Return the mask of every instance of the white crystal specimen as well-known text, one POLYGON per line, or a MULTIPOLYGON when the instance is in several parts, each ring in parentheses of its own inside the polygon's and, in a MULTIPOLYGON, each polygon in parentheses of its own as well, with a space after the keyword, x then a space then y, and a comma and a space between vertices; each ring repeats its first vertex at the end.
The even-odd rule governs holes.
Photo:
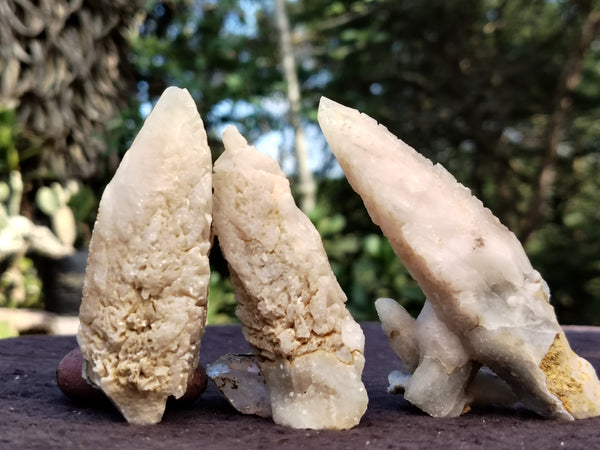
POLYGON ((326 429, 346 429, 358 424, 366 409, 368 399, 361 377, 364 364, 364 334, 345 307, 346 297, 332 272, 318 232, 307 217, 295 204, 288 181, 276 162, 250 146, 234 127, 229 126, 223 133, 225 151, 214 165, 214 226, 223 253, 229 264, 238 304, 237 311, 245 337, 254 348, 270 394, 273 419, 276 423, 298 428, 326 429))
POLYGON ((207 366, 207 375, 231 405, 238 411, 244 414, 253 414, 263 417, 272 417, 270 397, 267 389, 266 382, 259 367, 256 355, 252 354, 228 354, 222 356, 213 363, 207 366))
MULTIPOLYGON (((525 405, 543 416, 568 419, 600 415, 600 385, 593 367, 570 349, 550 304, 548 287, 537 271, 533 269, 521 245, 513 234, 463 186, 440 165, 435 165, 396 137, 370 117, 322 97, 319 109, 319 122, 330 146, 353 188, 361 197, 373 221, 380 226, 396 253, 423 290, 437 317, 458 340, 471 359, 486 366, 508 383, 525 405)), ((432 377, 418 382, 422 385, 437 383, 419 395, 445 398, 456 386, 449 381, 441 384, 438 370, 421 373, 420 366, 425 357, 420 351, 419 377, 432 377)), ((421 397, 419 402, 429 401, 421 397)))
POLYGON ((382 328, 392 348, 404 364, 409 372, 412 374, 419 364, 419 343, 417 337, 417 322, 405 309, 394 300, 389 298, 379 298, 375 303, 376 309, 379 317, 382 324, 382 328))
POLYGON ((405 388, 405 398, 426 412, 435 417, 458 416, 464 411, 470 401, 466 391, 466 386, 473 373, 474 368, 470 356, 461 344, 457 336, 450 332, 446 326, 437 316, 430 303, 426 302, 417 320, 417 337, 420 359, 419 363, 405 388), (446 386, 443 390, 436 389, 438 385, 446 386))
POLYGON ((167 397, 182 397, 197 365, 201 338, 205 326, 209 273, 208 253, 210 248, 212 204, 211 180, 212 164, 204 126, 191 96, 186 90, 171 87, 164 92, 143 126, 102 196, 90 246, 81 309, 78 342, 85 359, 86 375, 89 381, 103 390, 131 424, 149 424, 161 421, 167 397))
POLYGON ((471 404, 514 405, 518 400, 508 385, 487 368, 479 369, 479 364, 474 364, 460 341, 437 316, 430 303, 426 302, 419 316, 416 320, 399 304, 394 299, 380 298, 375 304, 384 331, 393 349, 404 363, 406 371, 392 371, 388 377, 390 393, 404 393, 406 399, 424 411, 435 417, 457 416, 469 409, 471 404), (440 390, 440 385, 445 387, 440 390))

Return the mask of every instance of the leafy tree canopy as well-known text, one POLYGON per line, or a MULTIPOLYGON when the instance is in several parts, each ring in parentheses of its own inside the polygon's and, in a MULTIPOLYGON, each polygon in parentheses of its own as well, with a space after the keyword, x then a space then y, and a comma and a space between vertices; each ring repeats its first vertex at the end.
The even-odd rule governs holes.
MULTIPOLYGON (((465 0, 454 2, 438 0, 305 0, 286 3, 294 31, 295 56, 298 61, 306 125, 315 121, 319 96, 323 95, 363 111, 386 125, 392 132, 434 160, 442 163, 480 198, 523 241, 535 265, 550 284, 561 321, 600 324, 600 215, 597 200, 600 196, 600 44, 597 38, 599 5, 591 0, 465 0)), ((219 0, 152 2, 138 36, 133 39, 131 57, 138 70, 138 101, 152 100, 170 83, 190 89, 216 142, 223 123, 235 122, 252 142, 269 130, 286 130, 286 103, 279 63, 280 59, 271 1, 219 0)), ((323 180, 314 220, 322 233, 333 265, 357 315, 372 318, 371 302, 377 294, 391 294, 407 304, 423 300, 414 294, 415 285, 390 258, 389 248, 343 180, 323 180)))

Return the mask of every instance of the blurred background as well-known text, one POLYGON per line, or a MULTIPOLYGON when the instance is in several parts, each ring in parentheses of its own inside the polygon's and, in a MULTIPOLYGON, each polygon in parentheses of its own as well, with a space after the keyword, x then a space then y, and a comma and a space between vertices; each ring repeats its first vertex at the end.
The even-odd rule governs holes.
MULTIPOLYGON (((169 84, 187 88, 196 101, 206 126, 215 158, 222 150, 220 135, 225 125, 233 122, 254 146, 276 158, 289 176, 298 203, 320 231, 334 271, 349 298, 348 307, 357 320, 376 320, 373 302, 379 296, 394 297, 416 316, 425 298, 370 219, 357 195, 349 188, 316 123, 317 100, 323 95, 371 115, 404 141, 447 168, 491 209, 519 238, 535 266, 549 284, 560 323, 600 325, 600 2, 588 0, 313 0, 183 0, 179 1, 75 0, 0 0, 0 337, 33 332, 59 332, 60 319, 77 316, 88 246, 101 193, 159 95, 169 84)), ((235 322, 235 302, 225 263, 216 245, 211 255, 212 268, 209 323, 235 322)))

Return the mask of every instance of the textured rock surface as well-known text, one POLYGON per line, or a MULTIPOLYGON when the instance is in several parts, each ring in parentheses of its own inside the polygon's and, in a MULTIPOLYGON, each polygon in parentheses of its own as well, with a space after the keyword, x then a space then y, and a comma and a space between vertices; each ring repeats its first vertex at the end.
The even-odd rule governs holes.
POLYGON ((350 428, 359 422, 367 406, 367 395, 362 382, 364 335, 345 307, 346 298, 332 272, 319 235, 310 221, 295 205, 286 177, 274 160, 249 146, 235 128, 228 126, 223 135, 225 151, 214 164, 214 224, 221 248, 229 264, 238 303, 237 314, 242 323, 245 336, 255 350, 270 393, 273 418, 274 422, 300 428, 350 428))
POLYGON ((203 125, 193 100, 187 91, 169 87, 155 106, 102 196, 90 248, 80 315, 81 326, 78 336, 78 342, 86 361, 86 374, 89 380, 103 390, 130 422, 138 424, 155 423, 161 420, 168 396, 182 396, 197 364, 200 341, 206 318, 212 200, 211 195, 211 157, 203 125))
MULTIPOLYGON (((488 367, 507 382, 525 405, 543 416, 568 419, 600 415, 600 384, 592 367, 570 350, 549 301, 548 287, 537 271, 533 269, 521 245, 514 235, 440 165, 435 165, 390 133, 370 117, 323 98, 319 110, 319 122, 330 145, 354 190, 361 196, 373 221, 380 226, 397 254, 424 291, 435 315, 457 339, 471 359, 488 367)), ((453 391, 460 398, 467 378, 462 363, 450 366, 440 358, 435 348, 427 348, 428 340, 419 339, 419 367, 420 385, 430 389, 414 389, 412 399, 417 404, 442 404, 453 391), (435 370, 421 370, 422 364, 432 364, 433 357, 435 370), (440 364, 447 369, 440 372, 440 364)), ((454 415, 461 408, 452 408, 447 414, 454 415)), ((452 347, 459 353, 458 345, 452 347)))

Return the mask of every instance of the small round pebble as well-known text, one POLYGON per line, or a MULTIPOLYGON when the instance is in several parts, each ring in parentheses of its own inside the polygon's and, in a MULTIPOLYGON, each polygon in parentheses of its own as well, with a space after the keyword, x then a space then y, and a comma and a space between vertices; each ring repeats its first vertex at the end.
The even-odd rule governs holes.
POLYGON ((56 375, 58 385, 62 392, 73 401, 84 403, 92 403, 106 400, 104 393, 100 390, 90 385, 82 376, 82 371, 83 357, 79 348, 75 348, 62 358, 58 366, 56 375))
MULTIPOLYGON (((58 386, 65 395, 75 402, 90 404, 108 400, 101 390, 90 385, 82 376, 82 371, 83 357, 79 348, 75 348, 66 355, 59 363, 56 374, 58 386)), ((194 402, 205 390, 207 386, 207 376, 204 368, 199 364, 188 384, 187 389, 183 396, 178 399, 169 398, 169 403, 176 405, 188 405, 194 402)))
POLYGON ((206 390, 207 384, 207 375, 205 369, 199 364, 196 369, 193 376, 188 383, 187 389, 183 396, 177 399, 170 397, 169 402, 179 406, 184 406, 192 403, 206 390))

